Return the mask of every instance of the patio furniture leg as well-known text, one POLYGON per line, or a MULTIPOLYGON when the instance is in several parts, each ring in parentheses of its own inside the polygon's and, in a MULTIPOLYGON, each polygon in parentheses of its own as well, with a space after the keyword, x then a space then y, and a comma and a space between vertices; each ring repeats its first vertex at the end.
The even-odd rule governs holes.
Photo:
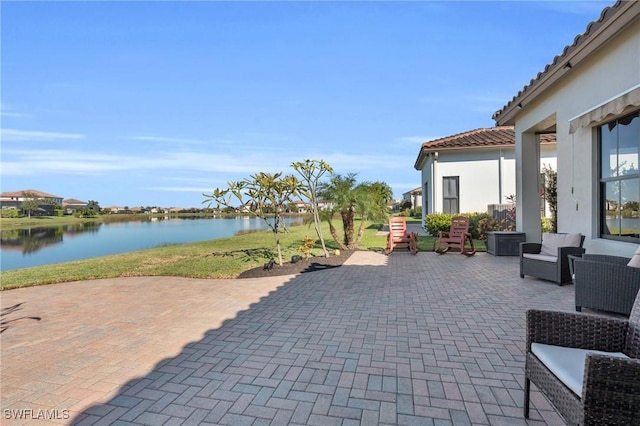
POLYGON ((530 379, 526 377, 525 378, 524 400, 523 412, 524 410, 524 417, 528 419, 529 418, 530 390, 530 379))

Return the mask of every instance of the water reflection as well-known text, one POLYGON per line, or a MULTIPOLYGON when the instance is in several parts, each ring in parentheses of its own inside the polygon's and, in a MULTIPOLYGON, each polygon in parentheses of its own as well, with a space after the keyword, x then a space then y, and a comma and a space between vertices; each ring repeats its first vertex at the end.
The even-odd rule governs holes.
POLYGON ((37 227, 22 229, 4 230, 0 231, 0 243, 2 246, 2 250, 20 251, 24 254, 31 254, 49 246, 55 245, 63 242, 64 236, 71 237, 79 234, 88 233, 97 233, 102 223, 89 222, 88 223, 72 224, 43 227, 37 227))
MULTIPOLYGON (((1 230, 1 255, 0 270, 4 271, 14 269, 76 260, 162 246, 231 237, 235 234, 268 229, 263 220, 255 218, 232 218, 172 217, 156 218, 142 217, 137 220, 119 220, 116 214, 114 218, 109 217, 105 222, 93 222, 55 226, 38 226, 27 229, 1 230)), ((297 223, 302 223, 302 217, 293 217, 285 219, 287 226, 297 223)))

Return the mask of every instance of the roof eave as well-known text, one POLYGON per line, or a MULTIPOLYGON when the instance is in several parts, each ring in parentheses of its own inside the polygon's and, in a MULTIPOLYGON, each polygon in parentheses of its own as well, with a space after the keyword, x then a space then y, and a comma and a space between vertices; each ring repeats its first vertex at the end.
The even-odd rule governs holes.
POLYGON ((611 38, 633 23, 640 14, 640 2, 632 1, 626 1, 616 5, 615 9, 606 8, 603 12, 604 16, 608 10, 614 11, 601 22, 595 21, 590 24, 597 26, 590 32, 588 26, 586 32, 577 36, 574 45, 567 46, 562 54, 555 57, 553 62, 524 88, 508 103, 500 110, 493 114, 493 118, 498 126, 515 125, 515 120, 522 108, 534 101, 538 95, 544 92, 570 72, 586 58, 595 52, 608 42, 611 38), (571 69, 566 69, 567 63, 571 63, 571 69), (583 36, 587 37, 581 41, 577 40, 583 36))

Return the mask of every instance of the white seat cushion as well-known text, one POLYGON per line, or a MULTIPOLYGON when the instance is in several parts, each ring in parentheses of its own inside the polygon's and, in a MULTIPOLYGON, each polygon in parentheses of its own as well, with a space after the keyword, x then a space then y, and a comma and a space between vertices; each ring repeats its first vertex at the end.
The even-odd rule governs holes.
POLYGON ((554 256, 543 254, 523 253, 522 257, 531 259, 544 261, 549 262, 553 262, 553 263, 557 262, 557 256, 554 256))
POLYGON ((532 343, 531 348, 532 353, 561 381, 578 396, 582 397, 582 390, 586 355, 589 353, 601 354, 619 358, 629 358, 624 353, 618 352, 607 352, 563 347, 536 343, 532 343))

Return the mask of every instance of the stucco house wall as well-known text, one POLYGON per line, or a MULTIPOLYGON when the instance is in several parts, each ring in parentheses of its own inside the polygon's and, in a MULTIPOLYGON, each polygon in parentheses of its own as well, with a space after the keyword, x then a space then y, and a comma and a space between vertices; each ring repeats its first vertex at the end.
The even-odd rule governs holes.
MULTIPOLYGON (((489 205, 507 204, 509 195, 516 195, 516 161, 513 129, 509 127, 478 129, 424 143, 416 161, 415 168, 420 170, 423 196, 423 221, 427 214, 445 212, 444 199, 444 177, 458 177, 459 213, 487 212, 489 205)), ((547 165, 556 170, 555 136, 546 135, 540 147, 540 168, 547 165)), ((536 181, 541 187, 542 181, 538 175, 536 181)), ((545 215, 551 214, 547 208, 545 215)))
MULTIPOLYGON (((616 33, 612 32, 604 45, 584 58, 576 54, 571 67, 558 63, 548 74, 555 73, 556 81, 539 90, 528 97, 526 89, 519 93, 512 102, 518 105, 517 109, 509 106, 493 116, 500 125, 514 124, 516 137, 517 191, 523 196, 517 206, 518 230, 526 232, 528 241, 540 241, 540 229, 530 212, 535 204, 532 187, 529 181, 535 170, 530 166, 538 154, 537 133, 552 129, 556 131, 558 167, 558 232, 579 232, 586 235, 585 246, 587 252, 613 254, 630 257, 637 245, 599 238, 599 176, 597 136, 596 127, 614 118, 610 116, 598 123, 593 123, 586 127, 578 127, 575 133, 570 133, 570 121, 594 108, 627 92, 640 84, 640 20, 636 18, 629 26, 616 33)), ((639 108, 631 106, 617 117, 621 117, 639 108)), ((592 38, 605 36, 604 30, 601 34, 590 34, 592 38)), ((543 82, 541 78, 535 83, 542 86, 543 82)), ((563 63, 573 59, 569 55, 563 63)))
MULTIPOLYGON (((502 204, 507 203, 507 196, 516 194, 515 169, 515 148, 498 150, 488 150, 454 153, 439 153, 434 178, 432 178, 433 158, 422 168, 421 173, 422 182, 427 184, 429 191, 429 213, 443 212, 443 177, 454 176, 459 176, 460 213, 481 212, 486 212, 489 204, 502 204), (431 188, 432 180, 435 184, 435 188, 431 188)), ((556 160, 555 149, 551 146, 544 146, 542 150, 541 167, 546 164, 556 170, 556 160)))

